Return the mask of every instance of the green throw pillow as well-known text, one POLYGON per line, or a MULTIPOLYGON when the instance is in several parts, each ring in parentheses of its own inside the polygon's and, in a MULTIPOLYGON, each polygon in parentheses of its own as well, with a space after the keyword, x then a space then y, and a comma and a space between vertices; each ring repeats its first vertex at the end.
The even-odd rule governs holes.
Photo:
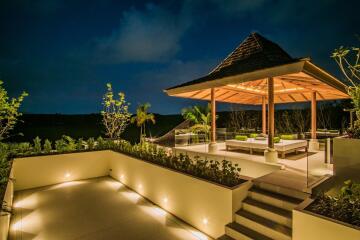
POLYGON ((236 134, 235 139, 241 141, 246 141, 248 137, 243 135, 237 135, 236 134))
POLYGON ((274 138, 274 143, 279 143, 280 141, 280 137, 274 137, 273 140, 274 138))
POLYGON ((294 135, 290 134, 286 135, 281 135, 280 138, 284 140, 294 140, 295 139, 294 135))
POLYGON ((259 135, 256 133, 251 133, 249 137, 251 138, 255 138, 259 135))

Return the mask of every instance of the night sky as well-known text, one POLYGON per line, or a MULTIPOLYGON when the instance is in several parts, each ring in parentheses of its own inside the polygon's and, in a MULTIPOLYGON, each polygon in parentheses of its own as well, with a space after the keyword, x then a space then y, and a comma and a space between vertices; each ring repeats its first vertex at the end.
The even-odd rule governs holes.
POLYGON ((123 91, 132 105, 132 112, 138 103, 147 102, 152 103, 152 111, 163 114, 178 113, 182 108, 197 103, 193 101, 166 96, 162 90, 177 84, 188 81, 206 74, 224 58, 252 32, 256 31, 283 47, 292 57, 303 57, 310 56, 315 63, 339 77, 339 72, 334 62, 329 57, 332 51, 340 45, 351 46, 360 44, 355 35, 360 33, 359 29, 360 23, 359 17, 360 1, 310 0, 268 0, 199 0, 129 1, 103 0, 99 1, 31 0, 0 0, 0 76, 11 96, 17 95, 24 89, 31 95, 25 99, 22 111, 28 113, 92 113, 99 112, 101 108, 101 98, 105 90, 105 83, 112 82, 115 91, 123 91))

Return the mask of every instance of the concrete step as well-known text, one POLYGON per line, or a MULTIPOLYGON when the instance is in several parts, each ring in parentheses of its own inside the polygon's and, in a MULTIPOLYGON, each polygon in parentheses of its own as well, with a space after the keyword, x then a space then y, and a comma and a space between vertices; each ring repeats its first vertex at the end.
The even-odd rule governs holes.
POLYGON ((292 228, 292 212, 272 205, 249 198, 246 198, 243 202, 243 208, 244 210, 272 221, 286 226, 290 228, 292 228))
POLYGON ((223 235, 220 237, 216 239, 219 240, 237 240, 227 235, 223 235))
POLYGON ((288 227, 272 221, 244 210, 239 210, 236 214, 236 222, 246 227, 264 235, 270 238, 276 239, 279 240, 291 240, 292 236, 292 230, 288 227))
POLYGON ((274 192, 259 188, 258 186, 253 186, 253 187, 249 189, 249 194, 247 195, 251 198, 260 202, 266 203, 283 209, 291 211, 293 209, 303 201, 303 200, 296 198, 288 196, 274 192))
POLYGON ((226 235, 231 237, 232 239, 241 240, 272 240, 272 239, 262 234, 244 226, 238 223, 234 222, 227 224, 225 228, 226 235))
POLYGON ((291 197, 303 200, 310 196, 310 194, 308 193, 293 189, 280 186, 265 182, 260 181, 256 179, 253 180, 254 185, 262 189, 277 193, 291 197))

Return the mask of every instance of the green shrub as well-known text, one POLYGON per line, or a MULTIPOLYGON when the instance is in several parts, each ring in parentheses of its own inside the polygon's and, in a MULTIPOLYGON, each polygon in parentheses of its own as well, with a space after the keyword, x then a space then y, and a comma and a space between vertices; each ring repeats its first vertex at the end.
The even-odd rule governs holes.
POLYGON ((287 134, 289 135, 281 135, 280 138, 284 140, 294 140, 295 138, 295 136, 291 134, 287 134))
POLYGON ((95 139, 91 137, 91 139, 90 137, 87 141, 87 147, 89 150, 93 150, 95 146, 95 139))
POLYGON ((275 143, 280 143, 280 137, 275 137, 273 138, 274 142, 275 143))
POLYGON ((69 136, 63 135, 62 138, 56 141, 55 142, 55 147, 58 152, 68 152, 75 151, 76 149, 76 144, 74 139, 69 136))
POLYGON ((339 130, 328 130, 329 133, 339 133, 339 130))
POLYGON ((341 189, 340 193, 335 196, 330 196, 324 193, 322 193, 316 197, 315 201, 310 205, 309 205, 307 209, 318 214, 322 215, 344 222, 360 227, 360 183, 354 183, 350 181, 346 181, 341 189))
POLYGON ((251 138, 255 138, 259 135, 256 133, 251 133, 249 137, 251 138))
POLYGON ((30 143, 26 142, 22 142, 24 143, 19 143, 14 145, 13 148, 14 146, 13 150, 17 150, 18 153, 23 154, 27 154, 32 151, 30 150, 32 149, 30 143))
POLYGON ((248 137, 244 135, 236 135, 235 138, 236 140, 243 141, 247 141, 248 137))
POLYGON ((85 143, 83 139, 81 138, 79 138, 76 142, 76 150, 84 150, 85 148, 85 143))
POLYGON ((35 153, 41 153, 42 149, 41 144, 41 140, 38 136, 33 140, 34 144, 34 148, 33 149, 35 153))
POLYGON ((45 153, 50 153, 52 150, 52 145, 51 140, 50 142, 47 138, 44 143, 43 148, 45 153))

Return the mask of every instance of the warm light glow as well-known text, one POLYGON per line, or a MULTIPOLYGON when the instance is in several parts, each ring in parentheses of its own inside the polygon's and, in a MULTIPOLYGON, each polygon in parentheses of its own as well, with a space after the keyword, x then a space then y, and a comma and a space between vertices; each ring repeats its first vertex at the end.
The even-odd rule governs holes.
POLYGON ((163 201, 164 203, 168 203, 168 198, 166 197, 164 197, 163 201))
POLYGON ((228 86, 230 87, 239 89, 248 91, 258 93, 265 94, 266 92, 256 88, 250 87, 246 87, 241 85, 237 85, 229 84, 228 86))
POLYGON ((22 208, 31 209, 35 208, 38 203, 38 199, 37 195, 33 194, 31 195, 26 197, 20 200, 15 201, 13 205, 16 208, 22 208))
POLYGON ((68 178, 72 175, 68 172, 65 173, 65 178, 68 178))
POLYGON ((207 225, 208 223, 208 219, 207 218, 203 218, 202 222, 203 222, 204 225, 207 225))
POLYGON ((195 230, 191 230, 190 232, 197 238, 200 240, 208 240, 209 238, 203 233, 199 231, 195 230))
POLYGON ((294 88, 285 88, 287 89, 274 90, 274 93, 280 93, 284 92, 295 91, 304 90, 304 88, 298 87, 294 88))
POLYGON ((121 194, 128 199, 134 203, 136 203, 140 200, 141 196, 140 194, 139 196, 139 194, 135 192, 130 192, 130 191, 128 192, 122 192, 121 194))
POLYGON ((124 180, 124 176, 125 175, 121 174, 120 179, 122 182, 124 180))
POLYGON ((140 189, 144 188, 143 187, 142 184, 139 184, 138 187, 140 189))

